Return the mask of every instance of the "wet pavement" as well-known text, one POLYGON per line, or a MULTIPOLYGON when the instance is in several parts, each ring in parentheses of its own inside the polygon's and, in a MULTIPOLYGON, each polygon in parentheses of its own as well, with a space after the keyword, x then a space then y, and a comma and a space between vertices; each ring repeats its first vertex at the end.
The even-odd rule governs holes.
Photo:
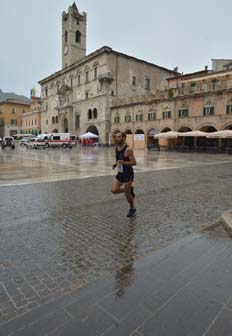
POLYGON ((149 152, 144 157, 143 152, 137 152, 138 163, 135 182, 137 215, 133 220, 125 217, 127 206, 122 195, 115 196, 110 193, 113 155, 113 149, 88 148, 76 149, 71 151, 43 150, 34 151, 21 149, 0 153, 1 180, 0 197, 0 233, 1 237, 0 254, 0 335, 154 335, 228 335, 216 333, 225 324, 229 329, 232 305, 230 301, 232 294, 230 288, 232 273, 230 268, 231 240, 220 230, 207 233, 195 233, 201 228, 218 220, 222 212, 231 208, 232 190, 230 186, 232 177, 232 157, 222 155, 197 155, 149 152), (54 176, 57 181, 48 183, 54 176), (195 323, 199 318, 201 323, 195 323))
POLYGON ((0 324, 0 334, 20 336, 35 335, 62 336, 80 335, 93 336, 97 335, 114 336, 140 336, 147 335, 156 336, 173 335, 184 336, 188 335, 215 336, 231 336, 232 292, 231 282, 232 278, 232 248, 231 241, 222 229, 218 228, 212 232, 193 234, 165 248, 159 250, 142 259, 133 261, 127 265, 99 278, 94 282, 80 289, 73 290, 9 322, 0 324))
MULTIPOLYGON (((91 148, 79 147, 71 149, 28 149, 18 146, 15 152, 8 148, 4 151, 0 150, 0 186, 3 185, 25 184, 39 182, 67 180, 100 176, 113 175, 116 173, 111 169, 115 153, 114 148, 95 147, 91 148)), ((228 155, 197 154, 191 153, 160 152, 137 150, 135 152, 137 160, 136 172, 143 172, 160 170, 165 169, 172 169, 197 166, 201 165, 212 165, 232 162, 232 157, 228 155)))

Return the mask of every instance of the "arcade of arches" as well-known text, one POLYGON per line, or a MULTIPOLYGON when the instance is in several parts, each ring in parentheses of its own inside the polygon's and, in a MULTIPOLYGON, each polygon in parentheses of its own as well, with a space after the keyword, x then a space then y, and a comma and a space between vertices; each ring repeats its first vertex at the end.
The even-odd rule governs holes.
MULTIPOLYGON (((126 132, 127 137, 127 141, 128 145, 134 148, 143 149, 147 148, 168 149, 177 149, 181 148, 190 149, 219 149, 232 148, 232 138, 224 139, 215 138, 199 137, 192 137, 188 136, 184 137, 179 137, 176 139, 170 139, 166 140, 160 139, 154 139, 154 135, 158 133, 162 133, 172 131, 172 129, 168 127, 164 127, 161 131, 154 128, 151 128, 146 131, 140 128, 135 130, 134 132, 130 129, 123 130, 117 129, 113 130, 111 140, 112 144, 116 143, 115 142, 115 134, 120 131, 126 132)), ((218 131, 214 126, 210 125, 205 125, 197 129, 206 133, 210 133, 218 131)), ((191 131, 195 131, 191 127, 183 126, 178 129, 177 131, 182 133, 191 131)), ((223 128, 223 130, 232 130, 232 123, 223 128)))

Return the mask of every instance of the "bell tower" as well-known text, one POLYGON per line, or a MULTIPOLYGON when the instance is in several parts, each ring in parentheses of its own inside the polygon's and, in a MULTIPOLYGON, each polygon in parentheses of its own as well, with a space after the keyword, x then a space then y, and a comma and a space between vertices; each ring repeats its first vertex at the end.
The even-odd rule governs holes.
POLYGON ((86 34, 87 16, 86 12, 80 13, 74 1, 74 3, 68 8, 68 12, 63 12, 62 15, 62 69, 74 63, 82 58, 86 56, 86 34))

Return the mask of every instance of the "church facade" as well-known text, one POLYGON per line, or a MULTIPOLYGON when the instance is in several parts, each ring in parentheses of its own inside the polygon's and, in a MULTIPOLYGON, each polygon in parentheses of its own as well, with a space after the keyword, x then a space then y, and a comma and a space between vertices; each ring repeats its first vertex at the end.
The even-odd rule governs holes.
POLYGON ((118 99, 141 96, 152 96, 158 92, 163 90, 167 83, 167 79, 176 76, 176 72, 165 68, 116 51, 106 45, 86 56, 86 40, 87 16, 86 12, 80 13, 75 3, 67 11, 62 13, 62 69, 59 71, 39 81, 41 88, 41 97, 43 102, 41 112, 41 126, 42 132, 51 132, 55 131, 64 132, 69 132, 77 136, 88 131, 98 134, 100 143, 109 143, 111 140, 111 108, 118 99))

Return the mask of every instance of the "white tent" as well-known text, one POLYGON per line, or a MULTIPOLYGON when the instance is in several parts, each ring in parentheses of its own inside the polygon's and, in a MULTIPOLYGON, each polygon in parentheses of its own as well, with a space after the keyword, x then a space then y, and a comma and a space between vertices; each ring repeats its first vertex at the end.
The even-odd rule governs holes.
POLYGON ((98 138, 99 136, 90 132, 87 132, 87 133, 80 135, 79 138, 83 139, 87 139, 98 138))

